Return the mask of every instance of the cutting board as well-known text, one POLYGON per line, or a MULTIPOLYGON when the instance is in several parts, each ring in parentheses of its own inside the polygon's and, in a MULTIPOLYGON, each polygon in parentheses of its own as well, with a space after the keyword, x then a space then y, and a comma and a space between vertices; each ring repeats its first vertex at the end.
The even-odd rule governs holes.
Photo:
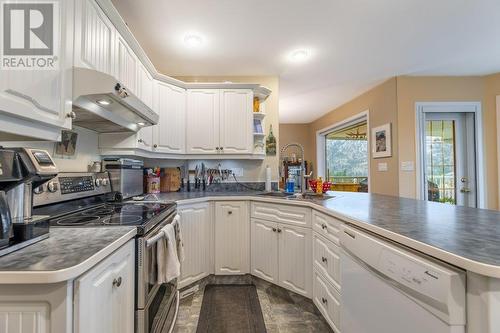
POLYGON ((181 184, 181 173, 180 168, 163 168, 161 174, 161 179, 160 188, 161 192, 175 192, 179 191, 181 184))

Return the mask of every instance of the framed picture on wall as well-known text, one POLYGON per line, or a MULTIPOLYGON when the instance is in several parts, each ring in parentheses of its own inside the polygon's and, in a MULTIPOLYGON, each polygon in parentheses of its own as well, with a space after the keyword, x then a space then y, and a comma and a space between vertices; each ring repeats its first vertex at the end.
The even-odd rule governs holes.
POLYGON ((391 127, 391 123, 386 124, 372 129, 372 138, 371 136, 372 144, 372 154, 373 158, 383 158, 392 156, 392 150, 391 127))

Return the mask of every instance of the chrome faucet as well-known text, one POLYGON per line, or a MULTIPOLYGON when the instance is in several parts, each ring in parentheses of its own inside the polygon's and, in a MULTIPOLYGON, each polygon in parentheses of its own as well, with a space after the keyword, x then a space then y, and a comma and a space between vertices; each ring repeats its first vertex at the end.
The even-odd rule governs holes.
POLYGON ((297 143, 289 143, 282 147, 280 151, 280 174, 281 172, 285 178, 288 175, 284 175, 283 165, 284 159, 284 152, 291 147, 296 147, 300 149, 301 153, 301 193, 304 194, 306 193, 306 179, 311 177, 312 176, 312 172, 308 175, 305 174, 306 171, 305 166, 305 153, 304 148, 301 144, 297 143))

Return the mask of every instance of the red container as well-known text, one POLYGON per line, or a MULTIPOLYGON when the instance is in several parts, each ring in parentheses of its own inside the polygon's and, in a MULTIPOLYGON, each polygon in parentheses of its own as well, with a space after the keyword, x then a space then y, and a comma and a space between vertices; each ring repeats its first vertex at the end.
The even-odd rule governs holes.
MULTIPOLYGON (((315 192, 316 192, 317 188, 317 185, 318 181, 316 180, 309 180, 309 184, 312 191, 315 192)), ((331 182, 324 182, 323 185, 323 193, 330 191, 332 184, 331 182)))

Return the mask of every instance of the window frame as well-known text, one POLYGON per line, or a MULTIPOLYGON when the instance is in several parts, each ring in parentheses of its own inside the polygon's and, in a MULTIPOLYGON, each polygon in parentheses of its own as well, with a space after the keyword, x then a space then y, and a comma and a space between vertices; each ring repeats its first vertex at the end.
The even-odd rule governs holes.
MULTIPOLYGON (((369 116, 369 110, 366 110, 350 117, 346 118, 327 127, 319 130, 316 133, 316 148, 317 152, 316 156, 317 176, 325 179, 326 175, 326 136, 332 132, 341 130, 360 122, 366 122, 367 126, 367 131, 370 132, 371 130, 369 116)), ((371 192, 371 160, 372 156, 371 139, 371 135, 367 135, 368 153, 368 192, 371 192)))

